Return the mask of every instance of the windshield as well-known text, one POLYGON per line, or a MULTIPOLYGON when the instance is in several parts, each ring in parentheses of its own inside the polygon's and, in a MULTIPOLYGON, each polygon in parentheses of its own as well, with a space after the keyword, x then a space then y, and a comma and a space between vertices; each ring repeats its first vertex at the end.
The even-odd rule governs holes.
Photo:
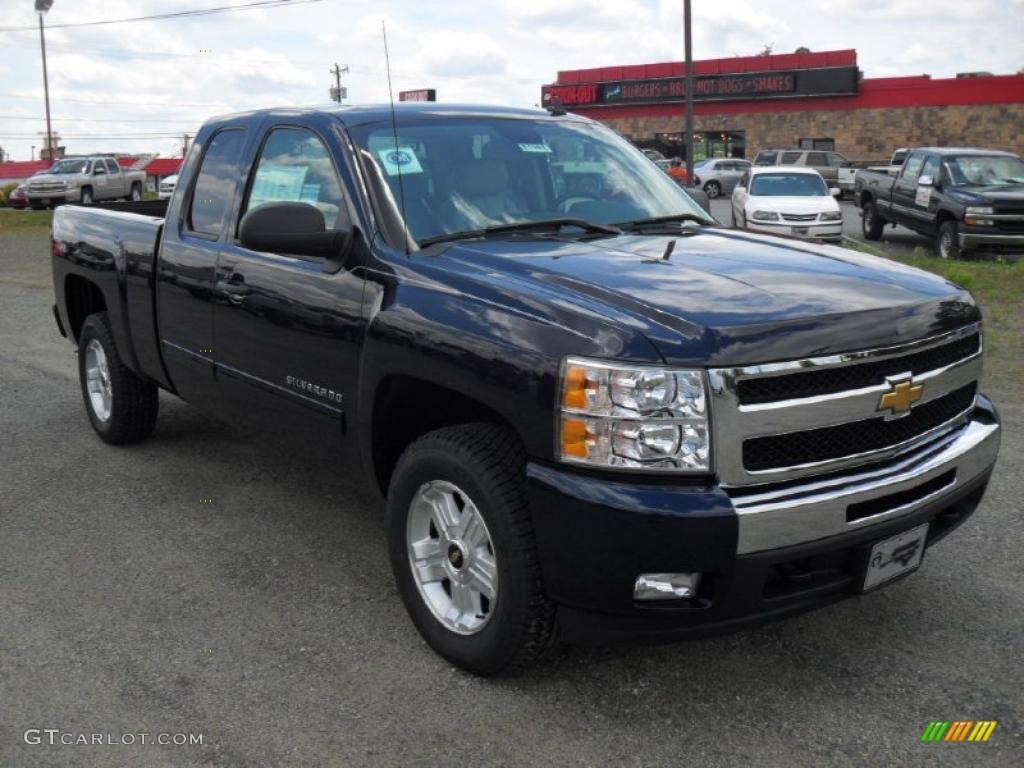
POLYGON ((391 123, 378 123, 352 127, 351 134, 389 193, 386 203, 398 209, 403 200, 406 226, 417 241, 504 224, 574 218, 602 225, 689 213, 710 224, 715 222, 666 174, 648 160, 639 150, 610 130, 598 125, 572 120, 467 117, 403 119, 399 124, 397 146, 391 123))
POLYGON ((75 174, 85 172, 88 162, 86 159, 67 159, 56 162, 50 169, 48 173, 55 174, 75 174))
POLYGON ((805 173, 801 174, 793 173, 766 173, 755 175, 751 181, 750 194, 754 196, 828 196, 829 192, 822 178, 816 174, 805 173))
POLYGON ((999 156, 954 156, 946 159, 946 167, 954 185, 997 185, 1024 184, 1024 161, 1017 157, 999 156))

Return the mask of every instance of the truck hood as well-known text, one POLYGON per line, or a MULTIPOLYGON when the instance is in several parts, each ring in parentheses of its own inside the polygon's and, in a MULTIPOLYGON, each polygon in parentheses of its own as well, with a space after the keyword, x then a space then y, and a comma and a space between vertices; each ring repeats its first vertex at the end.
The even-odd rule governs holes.
POLYGON ((27 183, 30 186, 34 184, 45 184, 65 182, 69 181, 79 176, 79 174, 40 174, 30 177, 27 183))
POLYGON ((937 276, 884 259, 841 248, 705 227, 681 236, 625 235, 584 241, 544 238, 456 243, 436 256, 437 265, 459 273, 462 291, 471 283, 487 283, 487 293, 547 298, 538 304, 557 307, 556 323, 571 323, 573 312, 601 318, 613 327, 644 333, 669 364, 742 365, 885 346, 926 337, 979 320, 981 315, 967 291, 937 276))
POLYGON ((1015 209, 1024 209, 1024 185, 1020 184, 1012 185, 994 185, 990 186, 976 185, 961 186, 949 189, 949 194, 967 205, 979 206, 984 205, 1009 207, 1015 209))

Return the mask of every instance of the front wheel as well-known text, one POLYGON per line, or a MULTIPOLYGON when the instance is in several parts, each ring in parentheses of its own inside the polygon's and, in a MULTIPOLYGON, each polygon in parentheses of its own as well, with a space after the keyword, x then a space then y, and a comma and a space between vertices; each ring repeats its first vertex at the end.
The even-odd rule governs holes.
POLYGON ((866 202, 863 207, 862 220, 862 231, 865 239, 875 241, 880 240, 884 226, 884 222, 878 214, 877 207, 874 202, 866 202))
POLYGON ((137 183, 132 184, 128 200, 136 202, 141 201, 142 195, 141 185, 137 183))
POLYGON ((79 369, 80 383, 87 413, 94 429, 102 440, 111 444, 128 444, 141 441, 153 433, 158 411, 158 391, 156 385, 142 379, 123 364, 113 338, 106 312, 89 315, 84 324, 79 339, 79 369))
POLYGON ((705 184, 704 189, 710 199, 716 199, 721 195, 722 189, 720 184, 715 181, 710 181, 705 184))
POLYGON ((418 631, 435 651, 455 665, 480 676, 512 671, 538 659, 552 646, 555 636, 555 609, 545 596, 525 490, 525 457, 517 437, 504 427, 487 424, 470 424, 441 429, 421 437, 402 454, 391 479, 387 498, 389 553, 399 592, 418 631))
POLYGON ((952 220, 946 220, 940 227, 937 234, 936 245, 936 251, 938 256, 943 259, 958 259, 961 255, 959 244, 958 231, 956 222, 952 220))
POLYGON ((89 188, 82 188, 80 196, 80 200, 81 204, 87 205, 92 204, 94 199, 92 190, 89 188))

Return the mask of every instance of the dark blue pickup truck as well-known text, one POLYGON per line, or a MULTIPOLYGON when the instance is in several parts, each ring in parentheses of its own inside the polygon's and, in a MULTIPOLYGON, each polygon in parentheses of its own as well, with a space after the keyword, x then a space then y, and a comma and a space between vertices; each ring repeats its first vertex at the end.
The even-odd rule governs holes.
POLYGON ((213 119, 197 134, 170 202, 62 207, 55 213, 52 242, 57 324, 78 347, 83 400, 94 430, 109 444, 138 442, 154 431, 160 389, 302 453, 314 451, 351 476, 363 477, 385 497, 391 566, 411 619, 430 645, 452 662, 480 674, 493 674, 535 660, 560 637, 571 642, 664 640, 787 615, 886 584, 918 567, 926 549, 972 514, 984 493, 999 447, 996 409, 978 390, 982 359, 982 316, 968 292, 937 277, 859 252, 722 229, 678 186, 618 135, 587 119, 527 110, 409 104, 385 107, 258 111, 213 119))

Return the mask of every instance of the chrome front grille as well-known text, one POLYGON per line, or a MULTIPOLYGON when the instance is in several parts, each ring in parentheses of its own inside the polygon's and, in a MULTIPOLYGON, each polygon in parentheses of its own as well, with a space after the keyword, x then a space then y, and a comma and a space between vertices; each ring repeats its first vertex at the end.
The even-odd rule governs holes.
POLYGON ((933 338, 894 347, 764 365, 709 370, 715 438, 716 470, 727 487, 771 483, 854 467, 903 454, 964 421, 972 409, 981 372, 982 341, 978 324, 933 338), (881 398, 898 383, 909 381, 923 388, 908 412, 880 411, 881 398))
POLYGON ((43 183, 29 184, 29 190, 33 192, 43 192, 62 191, 66 188, 62 183, 56 182, 52 182, 48 183, 43 183))
POLYGON ((787 214, 783 213, 782 216, 783 220, 790 222, 810 222, 814 221, 818 218, 818 214, 787 214))

